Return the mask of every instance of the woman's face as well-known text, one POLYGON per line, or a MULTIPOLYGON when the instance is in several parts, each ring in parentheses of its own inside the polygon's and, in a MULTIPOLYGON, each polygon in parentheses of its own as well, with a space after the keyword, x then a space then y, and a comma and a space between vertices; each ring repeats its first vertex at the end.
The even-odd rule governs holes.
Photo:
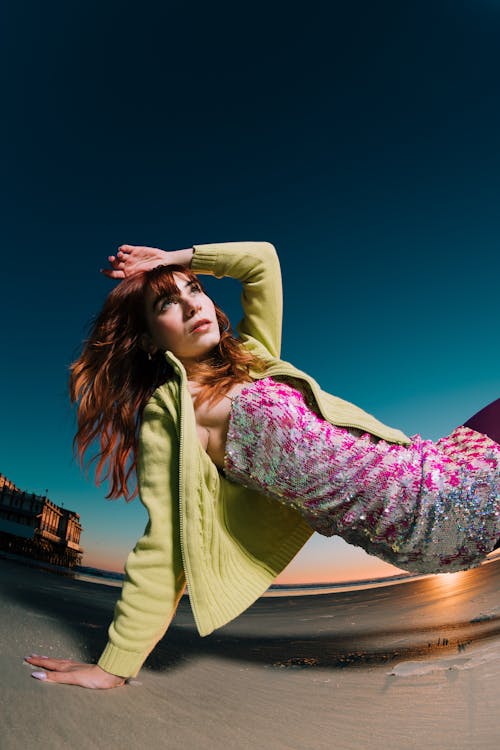
POLYGON ((173 273, 178 292, 173 296, 156 296, 150 288, 146 294, 146 318, 148 325, 148 332, 143 338, 143 348, 152 354, 159 350, 169 350, 188 368, 190 363, 202 360, 220 342, 220 333, 213 302, 204 292, 200 284, 195 280, 191 280, 180 272, 173 273))

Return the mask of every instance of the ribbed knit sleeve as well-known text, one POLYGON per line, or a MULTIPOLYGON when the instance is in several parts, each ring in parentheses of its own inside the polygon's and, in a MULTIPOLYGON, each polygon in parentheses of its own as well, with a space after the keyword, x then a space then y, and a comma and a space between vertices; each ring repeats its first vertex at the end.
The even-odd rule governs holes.
POLYGON ((139 449, 138 470, 140 496, 149 513, 149 521, 144 534, 128 557, 126 565, 126 577, 121 597, 116 606, 114 620, 109 629, 109 641, 97 664, 106 671, 124 677, 135 676, 149 653, 164 634, 174 614, 185 585, 179 538, 178 487, 178 438, 175 426, 167 409, 163 408, 155 395, 144 410, 139 449))

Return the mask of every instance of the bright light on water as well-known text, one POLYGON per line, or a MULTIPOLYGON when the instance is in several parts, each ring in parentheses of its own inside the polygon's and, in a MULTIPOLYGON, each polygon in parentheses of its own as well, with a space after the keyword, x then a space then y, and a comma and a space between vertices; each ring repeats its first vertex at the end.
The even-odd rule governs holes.
POLYGON ((466 571, 458 571, 460 572, 437 574, 436 579, 441 586, 448 588, 452 588, 459 585, 466 571))

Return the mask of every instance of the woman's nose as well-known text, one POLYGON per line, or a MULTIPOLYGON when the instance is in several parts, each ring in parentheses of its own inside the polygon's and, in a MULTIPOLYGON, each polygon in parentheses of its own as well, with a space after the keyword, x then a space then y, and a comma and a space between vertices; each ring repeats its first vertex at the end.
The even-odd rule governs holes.
POLYGON ((195 300, 185 299, 183 304, 184 314, 188 318, 193 317, 196 313, 201 307, 200 302, 195 300))

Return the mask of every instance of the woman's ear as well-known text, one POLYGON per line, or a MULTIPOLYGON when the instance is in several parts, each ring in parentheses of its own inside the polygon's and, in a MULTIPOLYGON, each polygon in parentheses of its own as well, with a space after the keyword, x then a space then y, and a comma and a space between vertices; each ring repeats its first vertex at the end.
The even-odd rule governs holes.
POLYGON ((147 333, 143 333, 140 338, 139 342, 140 348, 148 354, 153 355, 157 352, 157 347, 154 345, 150 335, 147 333))

